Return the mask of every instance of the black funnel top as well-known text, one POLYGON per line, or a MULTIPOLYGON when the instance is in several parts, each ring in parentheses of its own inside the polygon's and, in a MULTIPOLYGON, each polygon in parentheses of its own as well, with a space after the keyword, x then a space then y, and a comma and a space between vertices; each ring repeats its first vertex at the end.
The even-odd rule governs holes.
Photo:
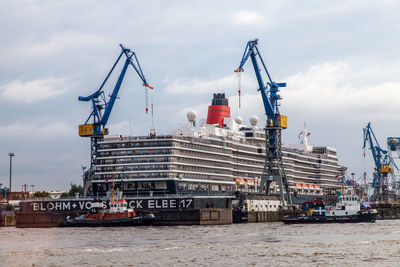
POLYGON ((225 98, 225 93, 214 93, 212 101, 212 105, 219 105, 228 106, 228 100, 229 99, 225 98))

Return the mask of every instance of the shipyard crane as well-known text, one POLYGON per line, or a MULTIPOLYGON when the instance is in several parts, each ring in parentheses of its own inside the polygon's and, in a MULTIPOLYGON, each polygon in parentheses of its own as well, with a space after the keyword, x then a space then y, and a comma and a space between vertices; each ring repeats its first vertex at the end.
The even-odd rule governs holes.
POLYGON ((92 94, 86 97, 79 96, 78 100, 80 101, 91 102, 92 107, 92 111, 85 123, 79 126, 79 136, 84 137, 91 137, 91 169, 93 170, 95 164, 97 149, 97 144, 99 139, 108 134, 108 129, 105 127, 108 121, 112 110, 118 95, 118 93, 126 73, 128 66, 131 65, 134 69, 143 83, 146 95, 146 106, 145 108, 147 114, 148 110, 148 89, 153 89, 146 80, 135 52, 127 48, 120 44, 122 50, 120 54, 98 90, 97 90, 92 94), (103 90, 104 86, 120 60, 123 56, 124 54, 126 59, 111 95, 107 99, 103 90))
MULTIPOLYGON (((387 140, 388 151, 390 158, 391 156, 393 160, 395 159, 399 159, 400 157, 400 137, 388 137, 387 140), (397 155, 395 156, 393 156, 393 154, 395 151, 397 155)), ((399 177, 398 175, 394 175, 393 178, 393 187, 396 191, 396 195, 400 195, 400 184, 399 177)))
MULTIPOLYGON (((389 174, 393 174, 393 168, 390 166, 394 166, 397 170, 398 169, 392 157, 388 153, 388 151, 381 148, 373 131, 369 121, 367 125, 363 130, 363 149, 365 150, 368 142, 371 151, 375 166, 375 169, 373 175, 373 179, 372 183, 373 193, 374 200, 381 202, 382 201, 387 201, 390 199, 389 184, 389 174)), ((365 157, 365 151, 364 155, 365 157)))
POLYGON ((287 128, 287 117, 280 114, 279 109, 279 101, 281 98, 279 94, 279 88, 286 87, 286 83, 277 83, 273 81, 257 46, 258 44, 258 39, 248 41, 239 66, 234 72, 240 73, 244 71, 243 67, 250 56, 256 76, 259 88, 267 117, 265 132, 266 155, 263 173, 261 180, 260 192, 265 190, 266 194, 270 194, 270 186, 272 181, 277 181, 280 188, 281 203, 290 205, 293 204, 289 189, 287 177, 285 174, 282 161, 282 152, 281 148, 282 144, 281 137, 281 130, 287 128), (267 77, 267 83, 264 84, 263 75, 267 77))
MULTIPOLYGON (((391 152, 397 152, 399 155, 400 147, 400 137, 389 137, 387 138, 387 142, 388 150, 391 152)), ((400 158, 400 155, 399 156, 400 158)))

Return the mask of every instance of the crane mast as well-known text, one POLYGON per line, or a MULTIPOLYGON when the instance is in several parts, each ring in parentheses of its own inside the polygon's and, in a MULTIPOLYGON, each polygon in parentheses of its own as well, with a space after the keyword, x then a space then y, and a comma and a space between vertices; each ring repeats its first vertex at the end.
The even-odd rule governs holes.
POLYGON ((96 164, 98 141, 106 135, 108 134, 107 124, 116 100, 127 70, 129 65, 133 67, 141 80, 145 88, 146 96, 145 111, 148 112, 148 97, 147 99, 148 89, 154 89, 148 83, 144 75, 135 52, 127 48, 120 44, 121 52, 98 90, 97 90, 92 94, 86 97, 79 96, 78 101, 91 102, 92 110, 85 123, 79 126, 79 136, 84 137, 91 137, 91 156, 90 167, 87 172, 89 177, 94 172, 96 164), (103 88, 123 55, 126 57, 125 61, 114 88, 108 100, 106 97, 103 88))
POLYGON ((265 192, 266 194, 270 194, 271 184, 274 181, 278 183, 280 191, 281 202, 285 205, 289 205, 293 204, 289 189, 288 181, 284 169, 282 159, 282 149, 281 130, 287 128, 287 117, 280 114, 279 109, 279 101, 281 98, 279 94, 279 87, 286 87, 286 83, 275 83, 272 79, 257 46, 258 44, 258 39, 248 41, 239 66, 234 72, 240 73, 244 71, 243 67, 250 56, 256 76, 264 107, 267 118, 265 130, 265 162, 263 172, 261 179, 260 192, 265 192), (267 78, 267 83, 265 84, 263 79, 262 70, 267 78), (259 67, 261 62, 262 69, 259 67))

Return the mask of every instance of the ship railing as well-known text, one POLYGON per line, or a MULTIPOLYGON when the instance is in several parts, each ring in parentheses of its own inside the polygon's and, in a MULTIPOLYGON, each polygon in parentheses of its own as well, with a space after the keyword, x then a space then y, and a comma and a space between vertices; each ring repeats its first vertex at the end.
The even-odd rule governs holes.
POLYGON ((124 141, 130 141, 150 139, 169 139, 173 137, 170 135, 162 135, 154 137, 146 136, 122 136, 110 137, 104 138, 101 142, 101 143, 105 142, 124 141))
POLYGON ((206 190, 208 191, 203 191, 191 190, 193 191, 173 194, 160 192, 138 192, 134 194, 130 194, 125 196, 128 198, 179 198, 192 198, 198 196, 221 196, 221 195, 225 196, 232 195, 232 193, 228 191, 214 191, 206 190))

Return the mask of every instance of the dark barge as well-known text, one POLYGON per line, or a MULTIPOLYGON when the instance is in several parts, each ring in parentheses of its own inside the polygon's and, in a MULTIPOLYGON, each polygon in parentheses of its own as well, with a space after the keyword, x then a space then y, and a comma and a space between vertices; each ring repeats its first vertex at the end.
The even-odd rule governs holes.
MULTIPOLYGON (((126 198, 127 205, 144 218, 148 214, 154 214, 154 218, 153 225, 193 225, 222 224, 232 224, 232 197, 228 196, 181 196, 177 197, 173 196, 166 196, 164 197, 152 197, 126 198)), ((73 218, 89 213, 96 200, 89 198, 83 199, 45 200, 33 200, 21 201, 19 210, 16 214, 16 226, 21 228, 34 227, 60 227, 66 222, 68 217, 73 218)), ((104 205, 109 206, 109 200, 103 201, 104 205)))

